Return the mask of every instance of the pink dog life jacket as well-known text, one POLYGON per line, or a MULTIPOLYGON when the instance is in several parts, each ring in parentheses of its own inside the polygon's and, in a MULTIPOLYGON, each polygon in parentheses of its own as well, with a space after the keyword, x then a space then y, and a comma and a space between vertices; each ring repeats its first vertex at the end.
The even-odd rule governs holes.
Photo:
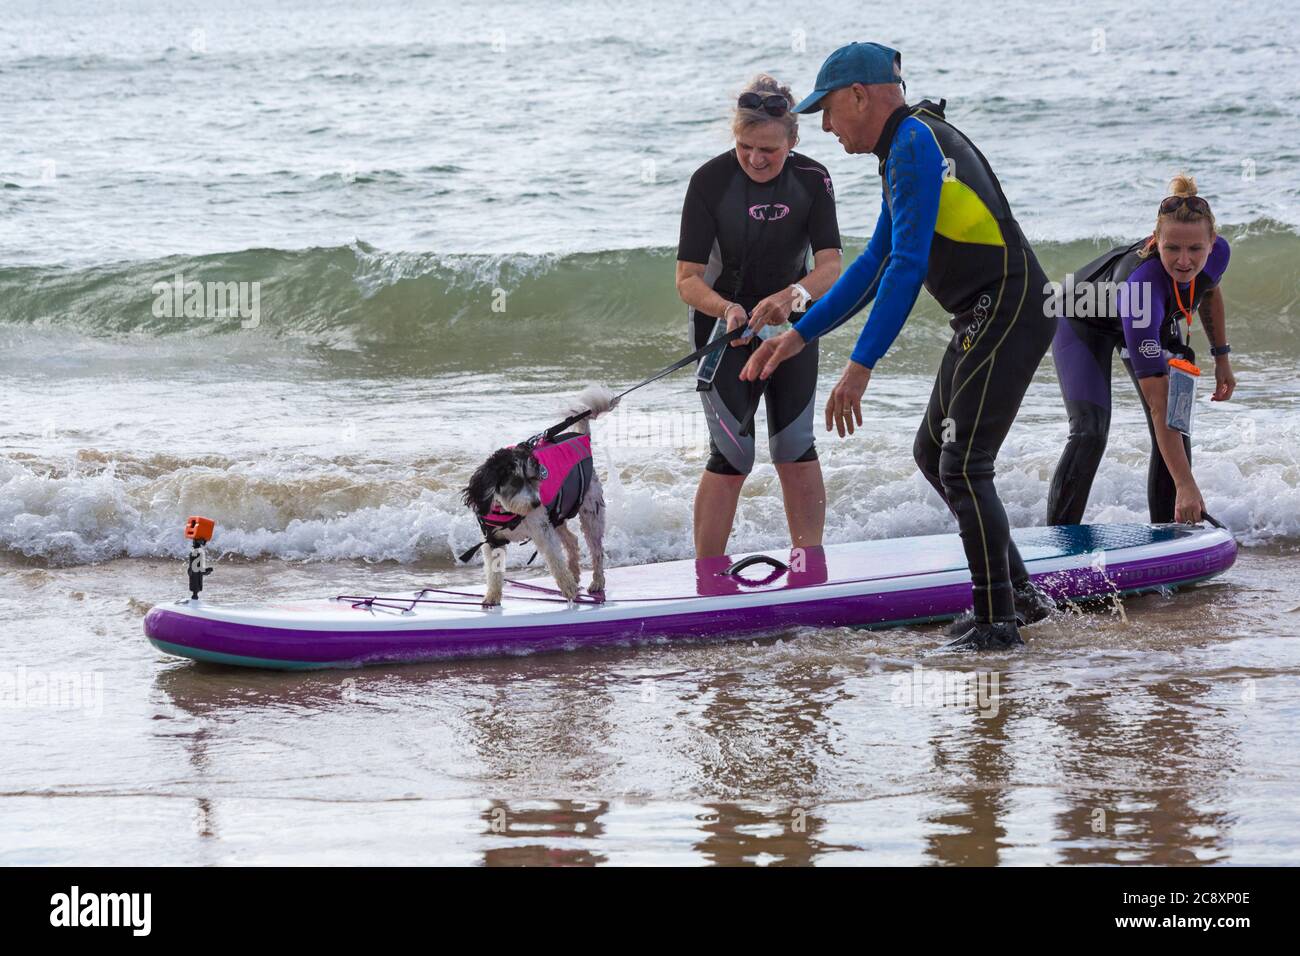
MULTIPOLYGON (((556 526, 573 517, 579 509, 593 478, 593 463, 590 434, 568 433, 559 435, 552 441, 543 436, 537 439, 532 450, 541 467, 540 474, 539 495, 552 525, 556 526)), ((504 510, 494 501, 490 512, 479 517, 480 525, 486 537, 491 531, 514 529, 524 517, 504 510)))

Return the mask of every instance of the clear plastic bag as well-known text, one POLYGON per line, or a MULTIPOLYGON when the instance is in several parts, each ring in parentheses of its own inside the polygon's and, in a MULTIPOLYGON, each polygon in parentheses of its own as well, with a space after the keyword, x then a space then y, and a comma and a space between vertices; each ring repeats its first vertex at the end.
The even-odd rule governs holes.
MULTIPOLYGON (((727 346, 723 346, 708 353, 701 358, 697 367, 697 390, 706 390, 710 389, 727 346)), ((719 317, 716 321, 708 341, 713 342, 725 335, 727 330, 725 321, 719 317)))
POLYGON ((1178 358, 1169 359, 1168 392, 1166 423, 1168 427, 1189 437, 1191 436, 1197 386, 1200 374, 1199 368, 1191 362, 1178 358))

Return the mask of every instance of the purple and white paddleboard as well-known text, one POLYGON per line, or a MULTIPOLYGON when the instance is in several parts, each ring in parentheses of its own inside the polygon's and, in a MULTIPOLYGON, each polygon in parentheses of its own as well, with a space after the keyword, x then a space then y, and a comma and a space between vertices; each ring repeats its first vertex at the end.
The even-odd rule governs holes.
MULTIPOLYGON (((574 606, 563 600, 545 575, 508 584, 500 609, 481 609, 478 595, 463 591, 432 590, 385 595, 356 594, 267 605, 219 605, 201 599, 158 605, 145 616, 144 631, 154 646, 170 654, 203 661, 275 669, 341 667, 579 648, 607 643, 653 640, 746 637, 804 626, 882 627, 953 618, 971 605, 970 577, 958 535, 945 534, 765 552, 761 563, 727 574, 737 557, 676 561, 609 569, 603 602, 585 596, 574 606)), ((1176 525, 1081 525, 1017 530, 1012 534, 1036 582, 1055 598, 1083 599, 1191 584, 1215 576, 1232 566, 1238 548, 1227 530, 1176 525)))

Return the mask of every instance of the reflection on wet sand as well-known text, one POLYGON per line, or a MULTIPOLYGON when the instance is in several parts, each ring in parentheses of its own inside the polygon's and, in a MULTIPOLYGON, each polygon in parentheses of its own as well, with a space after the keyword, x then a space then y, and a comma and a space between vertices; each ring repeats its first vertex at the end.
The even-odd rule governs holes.
POLYGON ((484 834, 519 841, 511 845, 490 847, 483 851, 483 864, 489 866, 584 866, 607 862, 607 858, 597 847, 576 845, 578 841, 599 839, 605 832, 600 820, 609 807, 608 801, 591 802, 564 800, 512 804, 507 801, 493 800, 481 815, 486 827, 484 834))
POLYGON ((732 803, 713 803, 706 805, 710 815, 703 820, 701 828, 706 835, 694 848, 711 864, 728 866, 749 865, 808 865, 824 854, 837 850, 853 850, 857 847, 832 845, 819 837, 827 823, 816 811, 797 807, 757 807, 732 803))
MULTIPOLYGON (((378 856, 377 862, 408 862, 413 847, 437 861, 441 852, 493 866, 696 862, 717 865, 797 865, 834 861, 992 865, 1018 862, 1192 864, 1231 860, 1233 783, 1242 742, 1240 716, 1225 705, 1224 679, 1193 664, 1194 647, 1097 650, 1100 630, 1122 627, 1124 640, 1138 640, 1119 618, 1100 616, 1038 633, 1036 654, 970 659, 918 654, 934 643, 934 630, 820 635, 737 645, 631 649, 343 672, 269 673, 183 663, 159 670, 154 688, 174 719, 154 723, 155 743, 173 754, 179 744, 198 790, 195 835, 220 849, 225 800, 268 792, 238 759, 256 745, 276 759, 261 766, 278 799, 307 801, 344 826, 369 806, 397 801, 396 812, 413 827, 442 827, 433 835, 378 856), (897 696, 922 677, 950 690, 976 678, 992 686, 992 698, 897 696), (332 733, 346 736, 341 769, 317 765, 332 733)), ((1161 597, 1138 608, 1147 619, 1162 611, 1161 597)))
POLYGON ((1008 725, 1014 714, 1012 675, 1002 673, 999 677, 999 704, 968 723, 968 733, 954 739, 946 735, 934 735, 929 742, 933 750, 935 768, 948 780, 956 779, 956 783, 944 783, 942 791, 946 808, 927 817, 930 829, 925 838, 925 854, 934 862, 947 865, 993 866, 998 864, 1008 834, 1002 819, 1008 812, 1008 785, 1015 772, 1014 761, 1008 749, 1008 725))
POLYGON ((1063 755, 1063 763, 1073 778, 1094 781, 1094 787, 1066 792, 1073 805, 1058 815, 1062 862, 1080 864, 1186 865, 1218 862, 1227 858, 1226 838, 1231 826, 1231 814, 1223 810, 1225 777, 1234 772, 1235 729, 1230 722, 1215 720, 1218 709, 1210 699, 1211 684, 1199 680, 1172 678, 1145 684, 1141 710, 1134 706, 1138 688, 1125 686, 1123 697, 1098 691, 1071 697, 1056 723, 1070 735, 1071 746, 1063 755))

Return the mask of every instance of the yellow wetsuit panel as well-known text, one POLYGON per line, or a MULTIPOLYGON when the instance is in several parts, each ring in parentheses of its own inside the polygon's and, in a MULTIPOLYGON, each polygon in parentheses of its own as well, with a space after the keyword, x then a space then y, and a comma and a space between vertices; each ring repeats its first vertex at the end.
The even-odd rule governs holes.
POLYGON ((956 179, 945 179, 942 185, 939 210, 935 228, 936 233, 957 242, 999 246, 1006 245, 1001 230, 994 216, 985 204, 970 187, 956 179))

